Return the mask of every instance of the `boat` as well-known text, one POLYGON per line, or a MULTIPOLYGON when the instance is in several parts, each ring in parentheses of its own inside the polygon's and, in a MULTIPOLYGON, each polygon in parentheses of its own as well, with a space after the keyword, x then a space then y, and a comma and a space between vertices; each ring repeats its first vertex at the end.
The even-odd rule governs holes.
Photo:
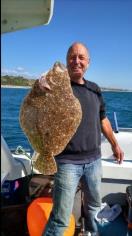
MULTIPOLYGON (((29 207, 36 198, 43 197, 47 197, 52 198, 52 193, 54 178, 54 176, 44 176, 37 170, 33 168, 33 160, 36 153, 32 153, 28 150, 24 150, 21 144, 14 150, 10 150, 2 135, 1 140, 1 195, 2 199, 1 203, 2 219, 2 236, 29 236, 29 231, 27 219, 27 214, 29 207)), ((127 187, 132 186, 132 128, 124 128, 118 127, 118 123, 116 117, 116 113, 114 113, 115 126, 116 128, 114 131, 116 137, 125 154, 124 162, 120 165, 115 162, 110 146, 106 138, 102 135, 101 145, 103 174, 102 179, 102 203, 106 203, 111 206, 118 204, 122 207, 122 212, 116 221, 99 224, 99 231, 101 232, 101 236, 117 236, 118 232, 122 236, 128 236, 132 235, 132 231, 128 226, 128 213, 125 209, 129 210, 126 191, 127 187)), ((32 15, 32 7, 34 6, 34 10, 37 8, 34 5, 30 8, 32 1, 21 1, 21 8, 18 4, 18 0, 14 1, 17 10, 21 9, 20 13, 22 13, 23 6, 27 4, 30 13, 26 17, 30 16, 29 18, 25 18, 23 25, 19 19, 14 22, 12 17, 12 22, 8 14, 11 10, 13 5, 10 1, 6 1, 6 6, 4 0, 2 2, 2 32, 4 33, 44 24, 48 24, 52 18, 53 10, 53 0, 49 0, 45 1, 46 7, 48 14, 44 11, 42 15, 33 23, 33 18, 37 15, 32 15)), ((75 231, 74 236, 83 235, 85 230, 83 224, 84 220, 83 209, 83 193, 80 182, 77 190, 74 203, 73 211, 73 215, 75 219, 75 231)), ((40 5, 39 12, 41 9, 42 1, 37 1, 40 5)))
MULTIPOLYGON (((43 197, 48 196, 53 197, 47 191, 47 189, 43 190, 43 194, 37 195, 32 198, 31 194, 27 202, 26 199, 27 195, 27 191, 25 192, 25 196, 23 196, 23 200, 19 202, 19 197, 23 194, 20 189, 17 199, 16 203, 14 199, 15 192, 12 193, 11 186, 13 184, 17 181, 20 182, 24 182, 28 191, 31 187, 31 182, 36 178, 43 179, 43 183, 47 182, 50 187, 48 187, 48 191, 52 190, 52 184, 54 180, 54 176, 44 176, 37 170, 33 168, 33 160, 36 153, 35 151, 31 156, 31 153, 26 151, 20 146, 17 147, 17 149, 11 152, 8 146, 3 137, 1 137, 2 146, 1 155, 2 153, 1 165, 2 169, 1 174, 1 178, 2 194, 4 200, 2 208, 4 215, 9 214, 8 212, 10 208, 15 211, 18 206, 17 212, 21 211, 21 207, 24 206, 25 212, 25 218, 27 215, 26 209, 27 210, 29 205, 33 200, 39 196, 43 197)), ((109 144, 106 138, 102 135, 101 147, 102 155, 102 165, 103 171, 101 192, 102 196, 102 203, 106 203, 111 206, 118 204, 120 205, 122 209, 128 209, 127 202, 127 198, 126 191, 127 187, 132 185, 132 157, 131 153, 132 141, 132 128, 119 128, 114 131, 115 136, 123 150, 125 155, 123 163, 121 165, 117 163, 114 158, 109 144)), ((82 205, 82 191, 80 183, 76 193, 73 210, 73 214, 75 218, 76 226, 76 232, 81 231, 82 205)), ((127 222, 123 214, 120 220, 124 226, 124 230, 129 235, 129 231, 127 227, 127 222)), ((103 236, 107 236, 112 235, 107 232, 107 234, 100 234, 103 236)), ((37 182, 35 188, 39 186, 39 182, 37 182)), ((24 234, 28 236, 28 233, 24 234)), ((112 236, 116 236, 113 233, 112 236)), ((44 186, 44 188, 48 185, 44 186)), ((74 234, 77 235, 77 233, 74 234)))

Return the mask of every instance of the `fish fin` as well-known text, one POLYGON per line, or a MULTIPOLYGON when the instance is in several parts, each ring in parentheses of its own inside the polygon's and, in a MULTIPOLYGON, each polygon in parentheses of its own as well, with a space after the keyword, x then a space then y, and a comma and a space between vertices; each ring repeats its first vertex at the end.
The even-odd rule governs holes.
POLYGON ((40 172, 45 175, 52 175, 56 173, 57 172, 57 168, 55 160, 53 156, 48 156, 50 155, 43 156, 40 154, 39 154, 36 161, 33 164, 36 169, 40 171, 38 172, 40 172))

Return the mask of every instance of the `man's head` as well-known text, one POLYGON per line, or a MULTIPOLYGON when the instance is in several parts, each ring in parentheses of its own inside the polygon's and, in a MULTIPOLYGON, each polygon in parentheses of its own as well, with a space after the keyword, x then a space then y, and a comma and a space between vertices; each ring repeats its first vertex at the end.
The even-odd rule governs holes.
POLYGON ((77 42, 75 44, 74 42, 68 50, 67 55, 67 67, 69 75, 72 81, 74 81, 78 83, 84 83, 83 78, 84 74, 86 71, 89 65, 90 61, 89 53, 87 48, 86 48, 84 44, 77 42))

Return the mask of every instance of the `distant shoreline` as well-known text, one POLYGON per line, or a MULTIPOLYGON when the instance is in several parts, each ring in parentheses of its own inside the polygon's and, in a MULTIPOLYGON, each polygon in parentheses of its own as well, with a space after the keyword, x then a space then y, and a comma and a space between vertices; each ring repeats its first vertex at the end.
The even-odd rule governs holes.
POLYGON ((132 90, 124 90, 116 89, 118 90, 114 89, 113 90, 111 89, 101 89, 102 92, 132 92, 132 90))
POLYGON ((20 88, 29 89, 33 86, 22 86, 8 85, 1 85, 1 88, 18 88, 19 89, 20 88))
MULTIPOLYGON (((132 90, 129 90, 125 89, 127 90, 123 89, 125 90, 121 89, 110 89, 108 88, 104 89, 106 88, 101 88, 102 92, 132 92, 132 90)), ((26 89, 30 89, 33 87, 31 86, 23 86, 9 85, 1 85, 1 88, 15 88, 19 89, 22 88, 26 89)))

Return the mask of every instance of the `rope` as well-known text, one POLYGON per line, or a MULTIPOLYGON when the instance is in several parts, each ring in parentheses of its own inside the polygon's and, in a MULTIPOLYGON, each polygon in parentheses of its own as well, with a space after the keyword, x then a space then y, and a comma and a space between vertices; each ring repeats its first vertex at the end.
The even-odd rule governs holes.
MULTIPOLYGON (((17 146, 16 151, 15 149, 15 154, 20 155, 18 154, 23 154, 29 158, 31 162, 31 173, 33 176, 33 163, 30 155, 26 152, 22 146, 17 146)), ((24 164, 23 163, 23 165, 24 165, 24 164)))

